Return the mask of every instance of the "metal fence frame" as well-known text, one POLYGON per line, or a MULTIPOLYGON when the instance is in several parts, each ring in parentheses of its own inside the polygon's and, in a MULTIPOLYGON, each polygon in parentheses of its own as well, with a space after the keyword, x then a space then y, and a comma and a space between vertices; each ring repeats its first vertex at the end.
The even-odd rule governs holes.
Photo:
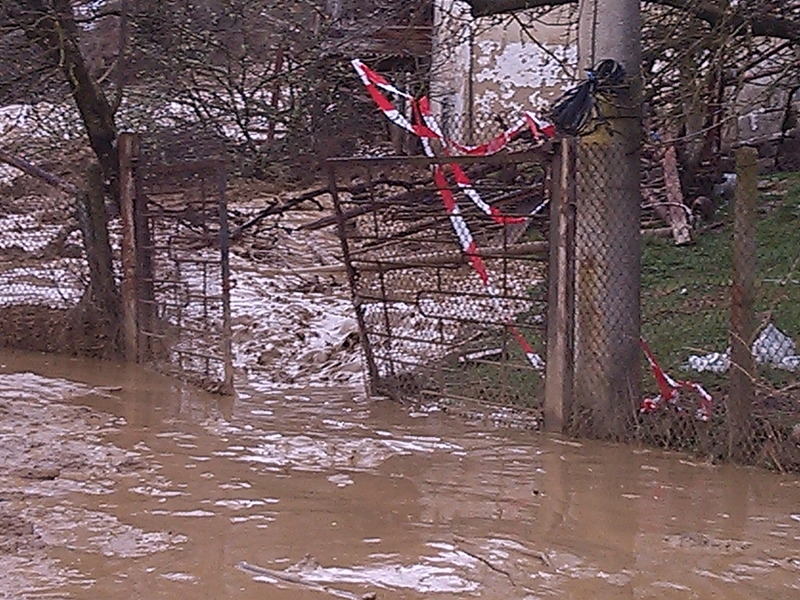
MULTIPOLYGON (((601 223, 595 232, 592 221, 613 218, 613 214, 597 214, 597 205, 590 200, 595 181, 590 174, 578 172, 592 156, 579 139, 563 139, 553 153, 542 152, 535 158, 545 163, 549 181, 545 188, 550 200, 546 306, 546 371, 543 394, 534 401, 538 427, 580 437, 607 437, 693 452, 707 458, 770 466, 782 471, 800 470, 800 405, 796 404, 797 377, 789 373, 790 385, 771 388, 761 369, 754 365, 753 343, 761 332, 756 319, 758 281, 757 274, 757 167, 754 151, 745 148, 737 154, 738 188, 732 211, 731 241, 717 240, 732 254, 730 271, 723 265, 724 285, 714 288, 722 295, 713 310, 732 346, 729 374, 710 388, 712 399, 699 392, 703 378, 676 372, 682 379, 673 379, 657 364, 648 371, 645 359, 658 359, 662 351, 657 342, 651 348, 636 339, 635 392, 611 407, 618 416, 613 430, 598 433, 598 412, 601 420, 610 398, 587 398, 576 383, 578 379, 600 385, 617 364, 609 364, 603 339, 616 335, 614 311, 624 310, 611 299, 593 297, 590 278, 578 271, 594 249, 604 254, 602 260, 613 264, 617 251, 628 257, 629 241, 610 240, 601 223), (659 397, 646 398, 658 387, 659 397), (596 249, 597 244, 610 244, 608 248, 596 249), (598 306, 606 313, 595 316, 598 306), (582 373, 578 361, 582 352, 582 373), (639 380, 646 392, 639 392, 639 380)), ((485 162, 487 158, 413 158, 333 159, 328 162, 330 183, 343 251, 363 339, 367 369, 374 394, 390 395, 398 388, 410 396, 426 392, 413 381, 393 381, 394 390, 382 383, 363 308, 366 299, 358 288, 366 270, 353 255, 352 246, 364 242, 351 223, 352 209, 343 208, 340 192, 353 189, 353 182, 341 184, 341 175, 358 166, 406 166, 427 167, 455 162, 467 165, 485 162)), ((453 266, 463 263, 467 255, 454 244, 453 266)), ((391 282, 377 295, 385 299, 392 297, 391 282)), ((388 261, 371 267, 379 271, 397 267, 388 261)), ((491 407, 493 402, 475 396, 478 406, 491 407)), ((497 155, 489 160, 501 162, 509 158, 497 155)), ((680 253, 692 253, 691 247, 681 247, 680 253)), ((603 195, 617 185, 611 180, 603 195)), ((606 157, 597 159, 597 165, 606 164, 606 157)), ((650 292, 640 286, 640 296, 650 292)))
MULTIPOLYGON (((534 197, 533 187, 546 204, 546 178, 549 172, 550 150, 484 157, 434 158, 419 157, 333 158, 327 162, 337 224, 361 335, 370 392, 403 400, 411 398, 431 399, 450 408, 473 403, 514 408, 504 395, 526 394, 525 373, 535 370, 520 351, 519 338, 527 336, 540 340, 537 350, 544 354, 544 316, 546 300, 547 241, 518 243, 510 238, 507 230, 463 200, 458 216, 470 221, 477 244, 476 254, 489 264, 488 270, 499 274, 496 289, 491 293, 473 289, 460 295, 454 291, 461 280, 478 281, 470 265, 472 257, 462 251, 452 229, 452 215, 446 211, 429 174, 432 167, 456 164, 465 169, 482 167, 488 170, 530 165, 542 176, 535 186, 528 183, 497 184, 484 191, 495 198, 534 197), (374 191, 381 183, 376 171, 391 172, 394 179, 410 169, 424 173, 430 183, 391 202, 374 191), (465 364, 486 370, 497 389, 495 402, 488 401, 489 390, 473 388, 469 394, 459 393, 452 379, 465 371, 465 364), (504 324, 505 316, 479 321, 487 303, 494 305, 540 306, 541 323, 534 325, 518 313, 518 323, 504 324), (523 273, 532 264, 541 276, 541 296, 515 293, 514 273, 523 273), (394 341, 431 348, 436 356, 401 359, 402 350, 388 349, 384 341, 394 341), (486 358, 465 340, 467 328, 475 339, 485 335, 495 343, 496 357, 486 358), (419 333, 400 333, 397 319, 418 319, 419 333), (368 324, 367 308, 380 307, 380 324, 368 324), (342 197, 356 188, 365 198, 357 203, 342 197), (413 306, 411 316, 395 313, 398 305, 413 306), (495 239, 493 248, 483 248, 482 240, 495 239), (398 284, 404 278, 421 286, 415 291, 412 284, 398 284), (354 171, 359 171, 363 178, 353 185, 354 171), (399 217, 393 223, 388 215, 394 210, 399 217), (424 308, 423 303, 429 303, 437 308, 424 308)), ((528 399, 538 427, 541 423, 541 394, 531 394, 528 399)), ((458 186, 451 180, 449 190, 458 193, 458 186)))
POLYGON ((124 133, 120 138, 122 243, 122 272, 123 325, 127 359, 154 364, 158 369, 199 384, 207 389, 222 393, 233 393, 233 377, 231 333, 229 243, 226 197, 226 165, 220 160, 185 160, 172 163, 150 160, 140 152, 138 136, 124 133))

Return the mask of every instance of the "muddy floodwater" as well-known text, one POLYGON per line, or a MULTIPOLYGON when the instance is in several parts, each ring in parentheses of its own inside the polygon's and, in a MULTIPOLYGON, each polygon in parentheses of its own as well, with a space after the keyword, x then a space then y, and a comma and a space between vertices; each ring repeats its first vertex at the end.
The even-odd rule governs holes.
POLYGON ((5 352, 0 361, 0 598, 155 598, 218 599, 431 598, 696 599, 800 599, 800 479, 759 470, 712 466, 655 450, 573 442, 425 411, 416 413, 386 402, 368 402, 352 391, 318 388, 271 394, 242 391, 238 399, 209 396, 139 369, 86 361, 5 352))

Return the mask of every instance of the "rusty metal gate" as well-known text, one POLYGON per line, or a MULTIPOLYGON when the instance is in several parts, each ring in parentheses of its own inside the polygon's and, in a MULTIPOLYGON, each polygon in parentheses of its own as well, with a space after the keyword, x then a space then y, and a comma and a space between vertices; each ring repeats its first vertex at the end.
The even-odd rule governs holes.
POLYGON ((339 232, 360 328, 371 393, 402 400, 427 401, 452 411, 483 411, 490 406, 530 409, 538 422, 543 402, 543 365, 547 287, 547 220, 544 152, 473 158, 430 159, 419 157, 352 159, 333 159, 328 162, 339 232), (448 183, 435 185, 430 169, 440 168, 448 183), (470 186, 453 172, 453 164, 470 180, 470 186), (447 209, 449 193, 458 204, 447 209))
POLYGON ((226 168, 223 162, 214 160, 177 162, 171 165, 149 160, 147 152, 141 152, 136 163, 134 214, 136 267, 135 284, 138 360, 153 364, 160 370, 190 381, 212 391, 227 393, 233 390, 233 375, 231 339, 229 248, 226 200, 226 168))

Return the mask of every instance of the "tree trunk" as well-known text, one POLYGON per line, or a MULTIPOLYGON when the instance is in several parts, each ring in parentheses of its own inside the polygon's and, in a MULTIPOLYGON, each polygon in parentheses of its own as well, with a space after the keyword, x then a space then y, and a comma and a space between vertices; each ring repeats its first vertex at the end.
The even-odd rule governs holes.
POLYGON ((84 201, 88 227, 84 228, 84 234, 89 266, 93 300, 104 316, 115 326, 118 321, 120 310, 120 296, 114 279, 113 260, 107 225, 108 219, 104 199, 102 173, 97 163, 92 163, 87 172, 87 193, 80 198, 84 201))
POLYGON ((61 69, 66 79, 71 93, 83 120, 90 144, 100 164, 107 188, 116 204, 119 197, 118 158, 115 143, 117 133, 113 110, 103 92, 90 73, 79 46, 79 34, 70 0, 30 0, 18 3, 25 8, 19 8, 16 16, 25 29, 27 37, 45 49, 52 66, 61 69))

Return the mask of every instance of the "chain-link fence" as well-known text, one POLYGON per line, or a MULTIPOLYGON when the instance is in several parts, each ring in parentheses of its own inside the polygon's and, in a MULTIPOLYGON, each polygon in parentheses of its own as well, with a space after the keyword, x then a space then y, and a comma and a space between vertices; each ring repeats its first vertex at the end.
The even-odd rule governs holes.
MULTIPOLYGON (((680 393, 651 412, 641 415, 638 437, 646 442, 691 451, 711 460, 726 458, 788 471, 800 471, 800 357, 796 346, 800 328, 800 286, 797 282, 800 253, 796 228, 800 222, 800 186, 792 176, 771 176, 758 181, 755 152, 745 148, 737 155, 736 198, 721 206, 716 220, 698 232, 694 246, 679 249, 664 241, 648 240, 644 246, 642 299, 644 336, 668 373, 702 387, 711 398, 705 402, 698 387, 683 386, 680 393)), ((654 381, 647 391, 657 393, 654 381)))
POLYGON ((586 435, 625 437, 632 412, 639 400, 639 268, 639 185, 637 155, 627 156, 631 152, 623 140, 602 132, 582 139, 576 144, 575 184, 576 190, 575 243, 574 392, 570 431, 586 435))
POLYGON ((0 254, 2 261, 0 274, 0 345, 30 350, 52 352, 91 351, 98 344, 93 331, 87 331, 75 314, 88 285, 88 270, 85 252, 76 212, 76 198, 17 180, 3 189, 0 204, 0 254))
POLYGON ((339 228, 361 330, 372 393, 476 415, 513 418, 536 427, 540 419, 546 290, 546 233, 544 177, 541 155, 436 160, 419 158, 330 160, 339 228), (526 409, 512 416, 490 407, 526 409))
POLYGON ((564 141, 551 162, 498 167, 508 158, 463 159, 472 187, 466 188, 442 166, 453 160, 401 159, 332 161, 337 217, 362 332, 372 391, 400 399, 431 400, 446 408, 486 415, 496 406, 532 408, 535 424, 581 436, 611 438, 688 451, 706 460, 733 460, 785 470, 800 471, 800 358, 796 345, 800 322, 800 255, 796 234, 800 213, 800 179, 773 177, 756 183, 756 160, 740 155, 736 201, 722 206, 711 222, 695 223, 693 244, 642 235, 636 156, 617 140, 600 135, 564 141), (501 223, 469 201, 471 188, 500 213, 527 217, 522 224, 501 223), (434 186, 428 173, 431 166, 449 175, 434 186), (549 222, 540 206, 550 197, 549 222))
POLYGON ((19 349, 109 357, 124 354, 130 361, 150 361, 165 371, 218 391, 232 390, 232 361, 230 321, 227 209, 225 200, 226 164, 217 158, 225 153, 216 141, 163 136, 140 147, 138 136, 124 133, 120 138, 120 202, 109 219, 102 176, 98 165, 88 164, 84 186, 79 187, 28 163, 21 166, 49 184, 41 189, 38 180, 13 181, 0 189, 0 254, 4 258, 0 271, 0 345, 19 349))
POLYGON ((134 206, 132 234, 128 238, 135 248, 134 261, 125 261, 125 238, 122 243, 123 267, 126 278, 135 285, 122 287, 123 303, 131 296, 137 359, 153 363, 161 370, 215 391, 231 392, 233 382, 231 339, 230 286, 225 162, 213 158, 199 159, 204 156, 219 156, 222 150, 210 143, 193 144, 188 155, 185 144, 163 139, 157 145, 148 140, 137 152, 135 142, 120 144, 124 157, 131 148, 134 154, 135 198, 129 198, 123 191, 123 204, 132 201, 134 206))

